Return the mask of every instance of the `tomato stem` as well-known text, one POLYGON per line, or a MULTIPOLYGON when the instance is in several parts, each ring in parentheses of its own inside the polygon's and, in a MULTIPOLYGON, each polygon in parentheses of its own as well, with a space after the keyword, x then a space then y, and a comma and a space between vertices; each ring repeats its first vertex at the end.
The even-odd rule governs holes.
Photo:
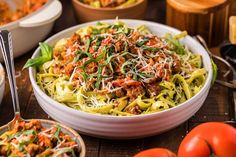
POLYGON ((211 157, 218 157, 216 155, 212 153, 210 156, 211 157))

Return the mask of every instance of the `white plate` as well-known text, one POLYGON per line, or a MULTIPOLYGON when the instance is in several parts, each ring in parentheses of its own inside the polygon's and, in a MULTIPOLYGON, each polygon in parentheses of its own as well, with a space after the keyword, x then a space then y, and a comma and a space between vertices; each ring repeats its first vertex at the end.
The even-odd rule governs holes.
MULTIPOLYGON (((35 69, 30 67, 29 72, 30 78, 36 98, 43 109, 46 113, 54 119, 71 127, 77 130, 81 133, 87 134, 93 136, 115 139, 124 139, 137 138, 154 135, 158 134, 173 128, 179 125, 187 120, 197 112, 204 102, 208 94, 210 88, 212 77, 212 67, 209 55, 207 53, 203 47, 191 37, 188 36, 182 40, 182 43, 188 47, 192 52, 197 53, 202 55, 204 66, 208 70, 208 75, 204 86, 200 92, 187 101, 177 106, 167 110, 155 113, 145 115, 141 115, 125 117, 120 117, 105 115, 100 115, 88 113, 76 110, 59 103, 48 96, 40 89, 35 80, 35 69)), ((178 34, 180 31, 170 27, 161 24, 150 22, 138 20, 121 20, 130 26, 134 26, 143 25, 147 26, 153 33, 157 35, 162 36, 166 33, 178 34)), ((59 39, 71 36, 75 31, 82 27, 90 25, 94 25, 96 22, 90 22, 73 27, 63 31, 53 36, 45 41, 51 45, 54 45, 59 39)), ((40 53, 39 48, 34 52, 33 58, 37 56, 40 53)), ((114 23, 114 20, 104 20, 104 22, 110 23, 114 23)))

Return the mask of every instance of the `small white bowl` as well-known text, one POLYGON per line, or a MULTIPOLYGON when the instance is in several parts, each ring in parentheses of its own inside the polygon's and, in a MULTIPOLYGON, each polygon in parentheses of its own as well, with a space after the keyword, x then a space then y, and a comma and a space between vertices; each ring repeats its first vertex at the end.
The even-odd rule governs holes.
MULTIPOLYGON (((45 94, 40 88, 35 80, 36 72, 34 68, 30 68, 29 71, 30 78, 36 98, 40 105, 46 113, 54 119, 71 127, 78 130, 79 132, 93 136, 114 139, 123 139, 138 138, 158 134, 168 130, 175 127, 179 125, 187 120, 197 112, 204 102, 208 94, 211 85, 212 75, 212 67, 210 58, 208 54, 204 48, 196 41, 192 37, 188 36, 182 40, 182 43, 188 47, 192 52, 197 53, 202 55, 204 66, 208 72, 207 78, 205 83, 202 89, 194 96, 190 99, 183 103, 177 106, 163 111, 150 114, 133 116, 121 117, 106 115, 101 115, 88 113, 76 110, 72 108, 66 106, 54 100, 45 94)), ((176 29, 160 24, 152 22, 137 20, 120 20, 133 27, 140 25, 144 25, 148 27, 153 33, 157 35, 162 36, 166 33, 178 34, 180 31, 176 29)), ((82 27, 90 25, 94 25, 96 22, 90 22, 73 27, 65 30, 53 36, 44 42, 46 42, 51 45, 54 45, 59 39, 68 37, 72 35, 75 31, 82 27)), ((40 52, 39 47, 34 53, 32 59, 39 55, 40 52)), ((106 20, 101 22, 113 23, 115 20, 106 20)))
MULTIPOLYGON (((37 45, 40 41, 44 39, 50 32, 56 19, 61 15, 62 10, 62 6, 59 0, 49 0, 46 4, 36 11, 16 21, 0 26, 0 30, 6 30, 10 31, 12 35, 14 58, 19 56, 27 52, 37 45)), ((0 62, 4 61, 3 60, 2 54, 0 49, 0 62)))
POLYGON ((3 96, 4 96, 5 86, 5 74, 4 69, 1 63, 0 64, 0 104, 1 104, 3 96))

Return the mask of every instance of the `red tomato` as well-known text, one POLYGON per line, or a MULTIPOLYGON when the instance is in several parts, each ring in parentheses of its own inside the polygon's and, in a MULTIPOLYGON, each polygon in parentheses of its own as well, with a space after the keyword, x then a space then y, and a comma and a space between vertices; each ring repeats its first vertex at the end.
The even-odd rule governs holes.
POLYGON ((197 126, 189 133, 187 135, 183 140, 180 145, 178 152, 178 157, 210 157, 211 153, 218 157, 236 157, 236 129, 231 126, 230 125, 218 122, 209 122, 197 126))
POLYGON ((154 148, 146 150, 140 152, 133 157, 177 157, 176 154, 175 154, 167 149, 161 148, 154 148))

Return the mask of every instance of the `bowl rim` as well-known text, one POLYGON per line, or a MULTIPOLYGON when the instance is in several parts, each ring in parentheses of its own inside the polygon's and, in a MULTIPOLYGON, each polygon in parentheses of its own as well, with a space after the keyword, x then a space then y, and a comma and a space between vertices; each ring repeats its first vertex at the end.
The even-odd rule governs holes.
POLYGON ((0 78, 1 76, 0 81, 0 87, 2 87, 5 83, 5 72, 2 64, 0 62, 0 78))
MULTIPOLYGON (((29 119, 25 120, 24 118, 24 121, 39 120, 40 122, 45 124, 56 125, 60 126, 64 129, 65 129, 73 134, 76 139, 78 140, 81 147, 80 157, 81 155, 81 157, 85 157, 86 153, 86 147, 83 139, 80 134, 73 129, 63 124, 52 120, 44 119, 37 119, 33 118, 35 119, 29 119)), ((0 131, 4 129, 8 129, 9 131, 9 127, 8 123, 2 126, 0 126, 0 131)))
POLYGON ((23 17, 18 19, 18 20, 7 23, 3 25, 0 25, 0 30, 5 29, 14 28, 18 26, 20 22, 29 18, 33 16, 39 12, 43 11, 48 5, 54 1, 56 0, 48 0, 46 3, 37 10, 23 17))
MULTIPOLYGON (((62 110, 69 113, 75 114, 79 114, 82 116, 90 116, 91 118, 98 119, 113 119, 116 117, 115 119, 120 120, 129 120, 147 117, 152 117, 154 116, 163 114, 169 111, 170 112, 174 110, 183 108, 191 102, 196 101, 200 94, 202 94, 206 91, 210 89, 207 89, 211 86, 212 76, 213 71, 212 70, 212 66, 211 64, 208 73, 207 78, 204 85, 199 92, 189 99, 183 103, 179 104, 176 106, 162 111, 145 114, 136 115, 132 116, 117 116, 100 114, 96 114, 78 110, 75 109, 67 106, 55 100, 42 91, 39 86, 38 86, 36 81, 34 75, 35 68, 31 67, 29 69, 29 75, 32 86, 34 90, 34 92, 38 93, 40 96, 44 97, 47 102, 60 110, 62 110)), ((72 30, 86 26, 95 24, 97 22, 104 22, 111 23, 115 21, 114 19, 109 19, 107 20, 99 20, 85 23, 74 26, 57 33, 46 40, 43 42, 49 42, 54 40, 54 38, 61 36, 61 35, 72 31, 72 30)), ((162 24, 159 23, 142 20, 124 19, 118 19, 121 21, 126 23, 129 22, 138 22, 140 23, 154 25, 158 27, 166 28, 169 30, 176 32, 181 32, 181 31, 172 27, 162 24)), ((190 40, 190 41, 194 42, 203 49, 208 61, 210 62, 210 57, 209 55, 203 46, 198 42, 188 35, 186 40, 190 40)), ((32 58, 34 58, 38 55, 39 51, 39 46, 34 52, 32 56, 32 58)))
POLYGON ((147 2, 147 0, 137 0, 139 1, 126 7, 122 7, 108 8, 96 8, 89 5, 83 3, 79 0, 72 0, 73 3, 77 5, 79 5, 85 8, 94 10, 99 11, 108 11, 106 12, 113 11, 118 11, 126 9, 130 9, 141 4, 145 2, 147 2))

